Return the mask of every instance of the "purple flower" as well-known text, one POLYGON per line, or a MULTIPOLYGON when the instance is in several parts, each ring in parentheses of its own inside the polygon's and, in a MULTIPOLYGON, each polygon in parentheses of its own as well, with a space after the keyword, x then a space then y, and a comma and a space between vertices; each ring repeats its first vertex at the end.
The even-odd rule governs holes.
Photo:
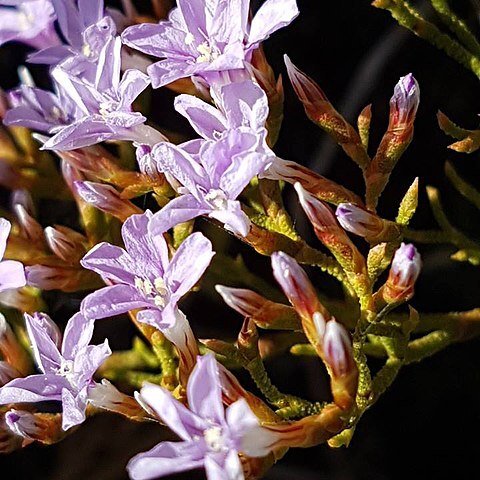
POLYGON ((133 215, 126 220, 122 228, 122 235, 125 245, 125 249, 106 243, 102 243, 96 246, 86 254, 81 263, 85 268, 95 271, 106 281, 113 285, 108 286, 94 292, 85 298, 82 304, 82 312, 86 317, 98 319, 125 313, 131 310, 142 309, 137 316, 138 320, 152 325, 168 334, 169 330, 179 321, 177 302, 197 283, 209 264, 214 253, 210 241, 200 233, 194 233, 183 242, 169 261, 168 254, 168 247, 162 233, 153 233, 149 230, 152 214, 148 211, 141 215, 133 215))
POLYGON ((250 80, 240 82, 231 83, 212 90, 213 95, 217 108, 192 95, 183 94, 175 97, 175 109, 188 119, 195 131, 206 140, 217 140, 225 131, 245 127, 266 136, 265 125, 268 115, 268 100, 266 95, 259 85, 250 80))
POLYGON ((153 24, 143 24, 130 27, 125 30, 122 36, 124 43, 147 54, 165 59, 150 66, 148 72, 152 80, 153 87, 157 88, 181 78, 192 76, 200 77, 209 84, 215 83, 224 73, 227 77, 230 71, 242 72, 246 62, 250 62, 252 51, 275 31, 289 24, 299 14, 295 0, 266 0, 249 25, 249 0, 216 0, 205 2, 205 0, 178 0, 178 7, 171 12, 168 20, 153 24))
POLYGON ((251 457, 262 457, 267 455, 276 439, 276 435, 261 427, 257 418, 251 410, 245 399, 240 399, 229 406, 225 411, 222 402, 222 394, 219 368, 212 354, 197 358, 198 362, 189 379, 187 389, 189 409, 174 398, 167 390, 152 384, 146 384, 141 390, 139 400, 151 410, 184 441, 178 442, 162 442, 147 452, 138 454, 130 460, 127 469, 132 480, 147 480, 188 470, 204 467, 209 480, 242 480, 244 476, 238 454, 240 452, 251 457))
POLYGON ((116 28, 113 20, 109 16, 105 16, 103 0, 80 0, 76 1, 70 0, 51 0, 57 19, 59 29, 67 44, 50 46, 32 54, 28 59, 31 63, 39 63, 55 65, 71 56, 76 56, 76 69, 86 69, 88 63, 97 60, 103 47, 116 33, 116 28))
POLYGON ((12 41, 16 41, 25 43, 37 49, 51 47, 61 43, 56 33, 53 25, 56 18, 52 4, 50 0, 36 0, 32 1, 10 0, 4 0, 0 2, 0 45, 12 41))
POLYGON ((245 237, 250 230, 250 220, 242 210, 237 198, 255 175, 263 171, 272 159, 269 155, 261 152, 259 145, 264 140, 249 130, 236 129, 227 131, 218 141, 206 141, 199 146, 193 143, 179 147, 164 142, 155 146, 152 152, 160 171, 169 174, 184 187, 177 190, 182 194, 170 202, 152 218, 152 231, 163 232, 179 223, 186 221, 201 215, 206 215, 223 223, 226 229, 245 237), (191 149, 191 154, 186 150, 191 149))
POLYGON ((86 406, 89 400, 89 390, 96 384, 92 379, 95 372, 101 364, 111 353, 107 340, 101 345, 89 345, 93 333, 94 321, 85 319, 79 312, 68 321, 61 344, 61 335, 53 321, 45 314, 25 315, 27 330, 31 342, 35 360, 42 373, 12 380, 0 389, 0 404, 31 403, 53 400, 62 402, 63 412, 62 427, 64 431, 84 421, 86 406))
MULTIPOLYGON (((19 262, 14 260, 4 260, 0 262, 0 292, 9 289, 21 287, 26 284, 24 269, 23 265, 19 262)), ((0 259, 2 259, 6 249, 7 239, 11 229, 11 225, 9 221, 3 218, 0 218, 0 259)))
POLYGON ((69 67, 69 63, 75 63, 75 58, 70 58, 52 70, 52 79, 57 85, 57 99, 47 92, 38 91, 32 92, 28 100, 18 101, 19 106, 8 113, 5 123, 28 126, 38 126, 54 135, 44 143, 43 148, 55 150, 70 150, 87 146, 107 140, 140 140, 144 143, 155 143, 166 139, 153 128, 144 125, 145 117, 137 112, 133 112, 131 105, 136 98, 149 84, 148 77, 137 70, 127 70, 120 80, 121 52, 121 40, 112 38, 104 47, 101 52, 93 85, 81 75, 74 75, 69 67), (41 120, 42 114, 47 119, 42 126, 41 120), (56 125, 51 119, 59 119, 56 125), (65 110, 60 109, 60 105, 65 105, 65 110))

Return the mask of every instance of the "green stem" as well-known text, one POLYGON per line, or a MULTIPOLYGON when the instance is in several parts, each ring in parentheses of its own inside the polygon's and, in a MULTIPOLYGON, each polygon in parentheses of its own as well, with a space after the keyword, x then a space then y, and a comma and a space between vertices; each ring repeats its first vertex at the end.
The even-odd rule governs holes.
POLYGON ((434 25, 423 18, 418 11, 405 1, 401 0, 376 0, 371 4, 378 8, 389 10, 391 14, 400 25, 408 29, 418 36, 426 40, 433 45, 444 52, 466 68, 470 70, 480 79, 480 61, 477 57, 448 35, 443 33, 434 25))
POLYGON ((470 31, 466 25, 450 8, 447 0, 431 0, 432 5, 438 13, 443 22, 457 37, 462 44, 473 54, 477 57, 480 57, 480 45, 476 38, 470 31))

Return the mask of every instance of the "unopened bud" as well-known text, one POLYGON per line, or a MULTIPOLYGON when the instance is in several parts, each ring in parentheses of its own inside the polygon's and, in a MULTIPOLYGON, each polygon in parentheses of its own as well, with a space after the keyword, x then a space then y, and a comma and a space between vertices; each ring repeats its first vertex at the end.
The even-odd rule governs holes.
POLYGON ((343 376, 349 373, 354 367, 354 362, 352 350, 352 342, 349 334, 343 326, 343 325, 333 319, 326 323, 325 333, 323 339, 323 345, 325 360, 332 370, 333 374, 337 377, 343 376))
POLYGON ((69 228, 61 226, 57 226, 55 227, 48 227, 44 229, 45 238, 50 249, 55 255, 63 260, 67 263, 72 265, 77 264, 87 251, 87 239, 82 235, 69 228))
POLYGON ((280 285, 286 296, 295 309, 302 318, 311 318, 316 311, 324 310, 318 299, 317 294, 306 273, 295 260, 284 252, 275 252, 271 257, 273 273, 276 280, 280 285))
POLYGON ((71 292, 94 289, 101 286, 101 282, 95 273, 79 267, 39 265, 32 265, 25 268, 27 283, 31 286, 44 290, 60 290, 66 292, 71 292))
POLYGON ((38 441, 45 444, 51 444, 57 442, 65 435, 61 427, 61 414, 55 414, 33 413, 27 411, 11 409, 5 415, 5 422, 8 428, 16 435, 24 439, 23 446, 34 441, 38 441))
POLYGON ((227 305, 245 317, 249 317, 253 319, 256 325, 263 329, 292 330, 297 330, 301 328, 298 316, 292 307, 282 304, 270 301, 257 293, 247 289, 233 288, 220 285, 215 285, 216 290, 220 294, 227 305))
POLYGON ((285 55, 284 60, 287 68, 287 72, 293 87, 298 97, 303 104, 308 117, 321 128, 328 133, 361 168, 366 168, 369 162, 369 157, 363 145, 359 135, 355 130, 333 106, 317 83, 301 71, 290 61, 289 57, 285 55))
POLYGON ((371 209, 376 207, 380 196, 388 182, 391 173, 397 162, 412 140, 414 122, 420 99, 418 84, 411 73, 405 77, 401 77, 394 89, 394 93, 390 101, 390 109, 389 124, 375 155, 365 173, 366 187, 366 205, 371 209))
POLYGON ((349 203, 342 203, 337 208, 335 214, 341 226, 346 230, 354 234, 365 238, 368 242, 373 243, 387 242, 397 239, 400 235, 400 228, 393 222, 387 221, 372 213, 356 205, 349 203))
POLYGON ((134 397, 129 396, 121 392, 112 384, 108 380, 103 379, 100 384, 96 384, 89 389, 89 401, 94 407, 99 408, 123 415, 131 420, 141 420, 146 419, 147 415, 143 408, 139 404, 134 397))
POLYGON ((148 176, 153 182, 163 183, 164 179, 162 175, 159 171, 156 164, 153 159, 151 152, 152 152, 152 147, 148 145, 142 144, 136 144, 136 157, 140 172, 148 176))
POLYGON ((32 313, 36 311, 40 311, 46 308, 38 289, 28 286, 20 288, 10 289, 0 292, 0 304, 4 305, 11 308, 14 308, 23 312, 32 313))
POLYGON ((13 205, 13 209, 16 215, 18 223, 21 229, 23 237, 35 244, 43 244, 43 230, 41 226, 31 214, 27 211, 23 205, 19 204, 13 205))
POLYGON ((105 212, 110 214, 122 221, 124 221, 133 214, 141 214, 142 210, 137 207, 131 202, 122 198, 119 192, 113 187, 109 185, 86 181, 80 182, 76 181, 74 184, 77 194, 86 202, 105 212))
POLYGON ((403 134, 405 129, 410 128, 416 115, 420 99, 420 91, 418 83, 411 73, 400 78, 394 89, 394 93, 390 101, 390 109, 389 130, 396 132, 396 134, 403 134))
POLYGON ((362 203, 361 199, 354 193, 344 187, 295 162, 281 159, 277 157, 265 172, 260 175, 261 178, 266 178, 274 180, 281 180, 291 184, 300 183, 305 190, 321 200, 336 204, 343 202, 350 202, 358 204, 362 203))
POLYGON ((366 266, 364 258, 345 232, 340 226, 332 210, 325 204, 312 195, 305 191, 298 182, 295 186, 301 205, 314 228, 316 235, 319 239, 332 253, 343 268, 352 285, 358 292, 367 290, 368 278, 366 272, 366 266))
POLYGON ((396 303, 401 301, 406 302, 413 296, 415 283, 421 271, 421 259, 420 255, 413 244, 408 244, 402 243, 395 253, 390 270, 388 278, 385 284, 381 289, 383 298, 387 303, 396 303))
POLYGON ((0 415, 0 453, 7 454, 5 453, 10 453, 22 447, 22 438, 14 434, 6 424, 4 415, 0 415))

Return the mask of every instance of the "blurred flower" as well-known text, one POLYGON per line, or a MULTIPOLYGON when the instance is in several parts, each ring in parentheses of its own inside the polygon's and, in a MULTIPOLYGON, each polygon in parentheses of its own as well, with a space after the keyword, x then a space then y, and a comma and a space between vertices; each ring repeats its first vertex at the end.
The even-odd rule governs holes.
MULTIPOLYGON (((8 289, 21 287, 26 284, 24 269, 23 265, 19 262, 14 260, 2 260, 0 263, 0 292, 8 289)), ((6 249, 7 241, 11 228, 11 223, 7 220, 3 218, 0 218, 0 259, 3 258, 6 249)))
POLYGON ((245 399, 240 399, 231 404, 225 411, 222 401, 222 392, 219 368, 213 355, 208 355, 197 358, 197 364, 188 381, 187 394, 190 410, 174 398, 167 390, 152 384, 147 384, 141 389, 139 400, 149 408, 183 440, 182 442, 163 442, 147 452, 139 454, 131 459, 127 467, 131 480, 147 480, 187 470, 204 467, 209 480, 240 480, 244 478, 242 467, 238 454, 240 452, 251 457, 263 457, 269 453, 271 445, 275 442, 277 435, 261 427, 258 419, 248 405, 245 399))
POLYGON ((56 17, 51 0, 36 0, 32 1, 24 0, 2 0, 0 3, 0 45, 11 41, 15 41, 25 43, 37 49, 42 49, 48 47, 52 47, 60 44, 60 40, 55 31, 54 24, 56 17))

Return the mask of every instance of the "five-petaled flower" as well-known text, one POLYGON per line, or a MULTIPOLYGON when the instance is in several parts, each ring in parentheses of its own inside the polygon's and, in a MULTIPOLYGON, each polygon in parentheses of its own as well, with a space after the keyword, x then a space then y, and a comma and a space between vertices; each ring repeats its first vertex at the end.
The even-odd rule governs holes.
POLYGON ((121 36, 124 43, 147 54, 165 59, 150 66, 148 72, 152 80, 153 87, 157 88, 184 77, 197 76, 210 85, 221 82, 224 75, 228 80, 230 72, 235 71, 241 78, 248 78, 245 64, 250 62, 252 51, 275 31, 289 24, 299 13, 295 0, 267 0, 249 23, 249 0, 215 0, 207 2, 203 0, 178 0, 178 7, 171 12, 168 20, 161 21, 157 24, 144 24, 128 27, 121 36))
POLYGON ((143 309, 136 315, 139 321, 150 324, 166 332, 173 327, 178 319, 178 310, 177 303, 198 281, 208 266, 213 255, 211 242, 199 232, 189 235, 170 260, 168 254, 168 247, 163 234, 149 231, 152 215, 148 210, 145 214, 129 216, 122 228, 122 235, 125 245, 125 249, 106 243, 99 244, 87 253, 81 262, 83 266, 101 275, 110 285, 94 292, 85 298, 82 304, 82 310, 85 316, 97 319, 108 317, 138 309, 143 309))
POLYGON ((268 454, 276 439, 276 434, 261 427, 259 421, 244 399, 237 400, 225 410, 222 401, 219 368, 213 355, 197 357, 197 364, 190 377, 187 388, 188 408, 174 398, 170 392, 154 384, 147 384, 141 389, 139 400, 163 422, 171 428, 183 441, 179 442, 163 442, 146 452, 136 455, 129 463, 127 467, 131 480, 147 480, 187 470, 204 467, 209 480, 240 480, 244 478, 239 453, 252 457, 262 457, 268 454))
POLYGON ((32 403, 53 400, 62 402, 63 415, 62 420, 62 429, 66 430, 85 421, 85 411, 89 398, 89 391, 96 385, 92 378, 99 366, 111 353, 107 339, 102 345, 89 345, 93 333, 94 321, 86 319, 80 312, 76 314, 68 321, 62 340, 57 325, 46 315, 37 313, 32 316, 25 314, 25 320, 35 360, 42 373, 28 376, 24 378, 16 378, 0 388, 0 404, 32 403))

